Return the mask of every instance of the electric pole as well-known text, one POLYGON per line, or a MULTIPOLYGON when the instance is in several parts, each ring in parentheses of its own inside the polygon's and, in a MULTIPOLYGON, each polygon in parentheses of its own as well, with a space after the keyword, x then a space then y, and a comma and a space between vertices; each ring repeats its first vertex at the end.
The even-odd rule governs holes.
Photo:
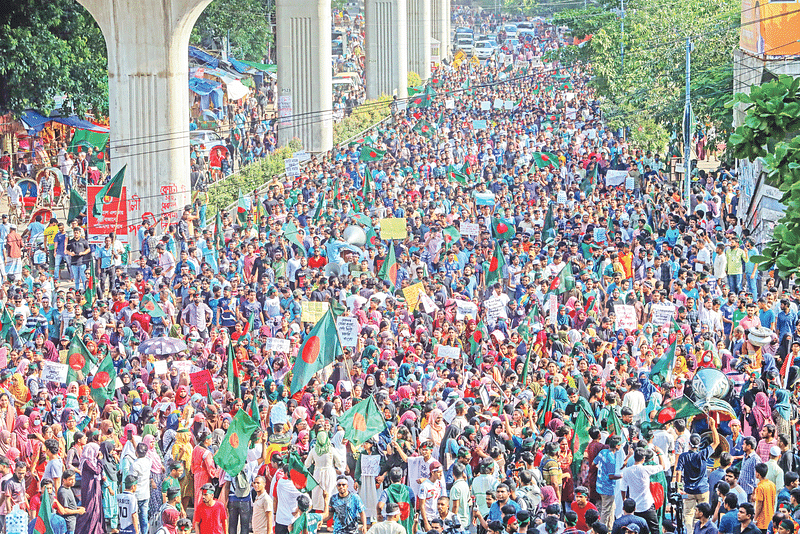
POLYGON ((685 193, 687 210, 691 210, 690 192, 691 188, 691 158, 692 114, 690 98, 691 98, 690 85, 691 65, 690 56, 692 48, 691 37, 687 37, 686 44, 686 60, 685 100, 684 123, 684 161, 685 183, 685 193))
POLYGON ((624 19, 625 15, 624 6, 624 0, 620 0, 620 11, 621 33, 620 39, 621 55, 621 72, 624 72, 624 19))

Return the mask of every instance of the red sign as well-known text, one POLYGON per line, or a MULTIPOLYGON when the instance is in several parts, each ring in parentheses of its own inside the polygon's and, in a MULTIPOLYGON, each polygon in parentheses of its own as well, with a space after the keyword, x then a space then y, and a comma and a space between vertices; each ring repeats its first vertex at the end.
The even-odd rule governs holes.
POLYGON ((123 243, 128 243, 128 209, 126 187, 123 186, 120 199, 112 199, 103 205, 100 217, 95 217, 93 213, 96 197, 103 186, 89 185, 88 190, 87 208, 88 214, 88 241, 93 244, 102 244, 109 233, 115 232, 119 241, 123 243))
POLYGON ((193 386, 195 392, 205 396, 209 390, 214 391, 214 386, 212 377, 210 371, 206 369, 196 372, 190 374, 191 385, 193 386))

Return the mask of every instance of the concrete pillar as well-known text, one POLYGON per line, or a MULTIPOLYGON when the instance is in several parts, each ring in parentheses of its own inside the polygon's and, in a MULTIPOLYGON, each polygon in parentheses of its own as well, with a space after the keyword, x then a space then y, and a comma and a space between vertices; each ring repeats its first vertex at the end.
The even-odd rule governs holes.
POLYGON ((431 0, 407 0, 408 18, 408 70, 415 72, 425 81, 430 78, 431 72, 431 0))
POLYGON ((449 59, 451 55, 450 18, 451 0, 431 0, 432 20, 432 37, 440 42, 440 56, 442 60, 449 59))
POLYGON ((280 146, 286 144, 293 138, 299 138, 305 150, 316 153, 328 150, 333 146, 331 22, 331 0, 276 0, 276 40, 278 71, 277 76, 278 96, 278 138, 280 146))
POLYGON ((365 0, 366 60, 366 95, 368 99, 377 99, 383 94, 390 96, 396 94, 400 99, 407 96, 408 37, 407 22, 407 0, 365 0))
MULTIPOLYGON (((128 227, 139 225, 144 214, 151 214, 160 219, 163 214, 176 221, 180 218, 183 206, 190 203, 190 169, 188 85, 188 47, 190 34, 198 16, 211 0, 78 0, 97 21, 105 38, 108 56, 110 138, 112 174, 127 164, 125 183, 129 207, 128 227)), ((138 249, 135 228, 129 228, 129 241, 133 249, 138 249)))

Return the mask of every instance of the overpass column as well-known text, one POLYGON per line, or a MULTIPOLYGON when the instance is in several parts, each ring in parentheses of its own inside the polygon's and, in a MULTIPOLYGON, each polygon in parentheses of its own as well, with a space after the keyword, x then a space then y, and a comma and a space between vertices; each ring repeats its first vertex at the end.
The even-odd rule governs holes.
POLYGON ((432 10, 432 37, 440 42, 440 55, 442 60, 450 58, 450 46, 451 42, 450 35, 450 18, 451 0, 431 0, 432 10))
POLYGON ((281 146, 294 138, 299 138, 305 150, 316 153, 328 150, 333 147, 333 110, 332 89, 331 0, 276 0, 276 40, 278 71, 277 75, 278 121, 278 139, 281 146))
POLYGON ((431 76, 431 0, 407 0, 408 16, 408 70, 415 72, 425 81, 431 76))
MULTIPOLYGON (((172 219, 179 219, 184 205, 190 203, 190 175, 188 65, 189 36, 198 16, 211 0, 78 0, 97 21, 105 38, 108 56, 110 139, 112 173, 127 164, 125 181, 129 203, 128 226, 140 224, 143 214, 166 215, 172 219), (136 195, 140 200, 131 200, 136 195)), ((132 248, 138 249, 137 235, 128 233, 132 248)))
POLYGON ((383 94, 390 95, 397 94, 398 98, 407 98, 408 37, 407 22, 407 0, 365 0, 366 58, 366 95, 368 99, 377 99, 383 94))

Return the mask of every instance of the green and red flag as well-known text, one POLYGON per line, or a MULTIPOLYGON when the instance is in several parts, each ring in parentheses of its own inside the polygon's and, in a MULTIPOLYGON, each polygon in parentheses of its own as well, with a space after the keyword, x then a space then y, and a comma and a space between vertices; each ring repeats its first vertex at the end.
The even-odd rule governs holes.
POLYGON ((105 406, 106 402, 113 397, 116 390, 115 383, 116 375, 116 371, 113 360, 110 354, 104 357, 94 375, 90 385, 91 389, 90 394, 93 399, 101 409, 105 406))
POLYGON ((374 189, 372 173, 369 167, 370 166, 366 166, 364 178, 364 182, 362 190, 362 197, 366 200, 368 194, 372 193, 374 189))
POLYGON ((390 282, 392 292, 397 286, 398 264, 397 264, 395 251, 393 242, 390 242, 389 252, 378 273, 378 279, 387 280, 390 282))
POLYGON ((424 86, 411 86, 413 87, 408 87, 407 92, 408 92, 408 96, 413 96, 422 93, 424 89, 424 86))
POLYGON ((491 222, 492 230, 492 235, 494 239, 510 240, 514 238, 516 234, 516 227, 501 219, 492 216, 491 222))
POLYGON ((89 263, 89 268, 90 272, 87 277, 85 290, 84 293, 85 302, 83 306, 84 310, 90 311, 97 300, 96 287, 95 261, 91 260, 89 263))
POLYGON ((534 152, 533 155, 533 161, 537 168, 543 169, 548 167, 559 168, 558 158, 550 153, 544 152, 534 152))
POLYGON ((579 403, 577 416, 573 426, 573 433, 570 444, 573 455, 573 460, 572 465, 573 475, 577 477, 584 455, 586 449, 591 439, 589 435, 589 429, 594 425, 594 418, 586 409, 583 405, 579 403))
POLYGON ((704 413, 691 399, 685 395, 671 400, 666 404, 657 412, 656 421, 660 424, 665 425, 677 419, 687 419, 699 414, 704 413))
POLYGON ((239 190, 237 206, 237 218, 239 223, 245 223, 247 219, 247 205, 245 197, 242 194, 241 190, 239 190))
POLYGON ((575 288, 576 284, 571 262, 572 261, 567 261, 561 270, 551 282, 549 292, 553 292, 557 295, 560 295, 575 288))
POLYGON ((422 93, 416 95, 411 98, 408 104, 410 108, 426 108, 432 106, 433 100, 437 95, 436 91, 429 85, 427 85, 422 93))
POLYGON ((395 483, 390 485, 386 489, 387 503, 397 503, 400 513, 400 523, 408 534, 413 534, 414 513, 411 504, 411 490, 407 485, 400 483, 395 483))
POLYGON ((239 374, 238 363, 236 360, 232 341, 230 341, 228 345, 227 356, 227 390, 234 394, 234 398, 241 398, 241 388, 239 374))
POLYGON ((359 160, 365 162, 373 162, 382 160, 384 156, 386 151, 380 150, 368 145, 366 145, 361 148, 359 156, 359 160))
POLYGON ((2 329, 0 332, 0 337, 4 343, 5 342, 9 333, 14 329, 14 322, 13 318, 9 312, 7 307, 3 307, 2 316, 2 329))
POLYGON ((74 335, 68 348, 67 357, 67 363, 69 367, 67 382, 77 381, 77 373, 80 371, 84 377, 88 376, 93 365, 96 364, 96 359, 90 352, 79 335, 74 335))
POLYGON ((115 200, 119 201, 124 183, 124 178, 127 164, 122 167, 106 185, 97 193, 93 208, 93 213, 95 217, 100 217, 102 213, 103 204, 107 204, 115 200))
POLYGON ((470 354, 473 355, 478 354, 480 351, 481 343, 488 337, 488 333, 485 325, 482 319, 477 325, 476 330, 469 336, 470 348, 470 354))
POLYGON ((548 384, 545 398, 539 406, 539 417, 537 423, 540 428, 545 428, 549 423, 552 418, 554 406, 553 390, 555 386, 548 384))
POLYGON ((370 396, 352 407, 341 415, 338 420, 339 424, 344 430, 344 439, 350 441, 354 448, 358 448, 362 444, 386 429, 386 423, 383 413, 375 401, 374 396, 370 396))
POLYGON ((448 250, 457 242, 461 239, 461 235, 458 229, 451 225, 443 229, 443 236, 446 250, 448 250))
POLYGON ((624 436, 623 430, 625 425, 623 423, 614 406, 609 406, 608 411, 609 413, 606 419, 606 429, 611 435, 615 435, 624 436))
POLYGON ((572 91, 573 89, 573 85, 571 81, 565 81, 563 82, 558 84, 556 87, 561 90, 568 91, 572 91))
POLYGON ((543 222, 542 233, 543 238, 546 243, 555 238, 556 232, 555 227, 555 223, 553 209, 553 204, 549 203, 547 212, 545 218, 543 222))
POLYGON ((251 418, 244 410, 238 410, 230 423, 230 425, 217 451, 214 455, 214 459, 217 465, 221 468, 232 478, 241 473, 246 463, 249 445, 252 435, 259 427, 258 423, 251 418))
POLYGON ((468 176, 463 172, 457 171, 451 164, 447 170, 448 181, 455 182, 459 183, 463 185, 467 185, 468 176))
POLYGON ((148 293, 143 296, 140 304, 141 310, 153 318, 161 318, 165 317, 165 313, 160 305, 151 294, 148 293))
POLYGON ((657 361, 653 363, 652 367, 649 374, 649 378, 656 386, 661 385, 671 380, 676 361, 676 349, 677 341, 674 341, 670 346, 666 353, 660 357, 657 361))
POLYGON ((295 224, 291 222, 286 222, 282 227, 282 231, 285 237, 291 244, 295 245, 297 251, 304 256, 307 256, 305 247, 303 243, 299 237, 299 231, 295 224))
POLYGON ((72 188, 70 191, 69 202, 69 210, 67 219, 68 223, 80 217, 86 208, 87 204, 86 200, 79 194, 76 188, 72 188))
POLYGON ((433 125, 429 122, 425 120, 420 120, 414 125, 413 131, 429 139, 433 136, 434 129, 433 125))
POLYGON ((343 352, 339 339, 333 315, 330 308, 316 324, 300 347, 294 365, 291 386, 291 395, 295 394, 308 384, 313 375, 328 365, 334 362, 335 358, 343 352))
POLYGON ((51 524, 51 519, 54 514, 53 507, 53 503, 49 491, 43 491, 41 494, 41 500, 37 517, 34 524, 34 531, 38 534, 55 534, 51 524))
POLYGON ((487 287, 501 281, 503 276, 503 268, 505 265, 505 259, 499 241, 496 240, 494 252, 490 260, 487 272, 485 278, 485 282, 487 287))
POLYGON ((305 466, 301 458, 294 452, 290 452, 287 458, 287 464, 290 470, 289 475, 291 481, 298 490, 304 492, 310 492, 319 485, 315 479, 305 466))

